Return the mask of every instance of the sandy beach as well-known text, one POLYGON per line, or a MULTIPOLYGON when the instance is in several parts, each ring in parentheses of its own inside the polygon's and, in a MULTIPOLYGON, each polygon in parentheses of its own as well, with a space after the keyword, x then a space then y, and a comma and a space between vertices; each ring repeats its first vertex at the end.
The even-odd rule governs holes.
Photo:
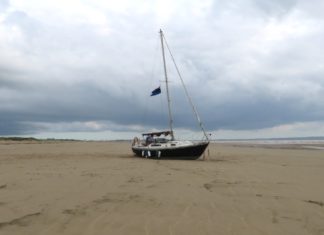
POLYGON ((0 141, 0 235, 17 234, 63 234, 75 235, 86 234, 155 234, 238 234, 242 235, 267 234, 324 234, 324 154, 323 145, 261 145, 230 143, 214 143, 209 146, 210 157, 205 161, 154 160, 137 158, 131 153, 129 142, 16 141, 0 141))

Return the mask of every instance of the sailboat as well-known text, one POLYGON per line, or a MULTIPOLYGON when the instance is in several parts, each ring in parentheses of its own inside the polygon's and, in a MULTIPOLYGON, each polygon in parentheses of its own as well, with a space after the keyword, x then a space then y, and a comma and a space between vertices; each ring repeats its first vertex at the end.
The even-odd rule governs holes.
POLYGON ((160 159, 180 159, 195 160, 199 158, 205 151, 209 143, 209 139, 201 121, 197 111, 190 97, 174 59, 172 54, 165 39, 163 31, 160 28, 160 36, 162 52, 163 64, 167 98, 169 119, 169 130, 154 132, 148 132, 142 134, 143 138, 142 140, 136 137, 132 140, 132 150, 135 155, 141 157, 160 159), (195 115, 201 129, 204 135, 204 139, 201 141, 180 140, 176 140, 175 135, 173 129, 173 122, 171 106, 169 89, 168 84, 168 76, 166 67, 165 50, 165 45, 166 45, 172 59, 185 91, 187 97, 195 115))

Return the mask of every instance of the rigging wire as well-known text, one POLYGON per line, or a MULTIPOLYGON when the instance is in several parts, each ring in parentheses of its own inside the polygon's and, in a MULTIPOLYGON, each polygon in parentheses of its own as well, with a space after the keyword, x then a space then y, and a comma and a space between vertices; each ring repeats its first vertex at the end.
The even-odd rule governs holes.
POLYGON ((163 38, 165 42, 167 48, 173 62, 176 69, 178 75, 181 81, 183 87, 185 91, 185 93, 195 115, 200 127, 203 132, 204 135, 207 140, 209 140, 208 136, 206 132, 202 122, 196 109, 193 103, 191 98, 190 97, 187 89, 184 82, 177 65, 173 56, 173 54, 172 54, 166 39, 163 33, 163 38))

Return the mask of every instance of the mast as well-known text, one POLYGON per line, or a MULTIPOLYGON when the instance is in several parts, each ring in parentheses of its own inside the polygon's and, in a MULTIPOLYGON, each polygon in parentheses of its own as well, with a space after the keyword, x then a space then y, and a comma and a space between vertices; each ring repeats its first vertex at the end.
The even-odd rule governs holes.
POLYGON ((171 103, 169 91, 168 84, 168 79, 166 65, 165 54, 164 49, 163 36, 164 38, 162 30, 160 28, 160 35, 162 51, 162 55, 164 68, 165 81, 166 85, 167 99, 168 106, 169 120, 169 125, 171 133, 171 139, 174 140, 173 127, 173 120, 171 110, 171 103))

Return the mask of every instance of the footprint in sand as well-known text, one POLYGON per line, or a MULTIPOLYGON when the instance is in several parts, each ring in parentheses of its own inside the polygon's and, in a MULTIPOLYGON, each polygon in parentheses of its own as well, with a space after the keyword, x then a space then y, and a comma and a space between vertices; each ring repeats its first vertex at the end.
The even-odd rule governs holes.
POLYGON ((2 228, 8 226, 16 225, 21 226, 27 226, 31 223, 31 219, 37 216, 40 216, 41 214, 41 212, 35 212, 37 213, 33 213, 22 216, 6 222, 0 222, 0 228, 2 228))
POLYGON ((215 180, 209 183, 205 183, 203 186, 205 189, 211 192, 213 191, 212 188, 217 187, 228 187, 240 184, 243 182, 239 181, 232 181, 232 182, 230 181, 228 182, 215 180))
POLYGON ((305 202, 317 205, 323 207, 324 206, 324 202, 311 200, 304 200, 304 202, 305 202))
POLYGON ((211 192, 212 192, 211 187, 212 189, 213 185, 209 183, 206 183, 203 185, 205 189, 211 192))

